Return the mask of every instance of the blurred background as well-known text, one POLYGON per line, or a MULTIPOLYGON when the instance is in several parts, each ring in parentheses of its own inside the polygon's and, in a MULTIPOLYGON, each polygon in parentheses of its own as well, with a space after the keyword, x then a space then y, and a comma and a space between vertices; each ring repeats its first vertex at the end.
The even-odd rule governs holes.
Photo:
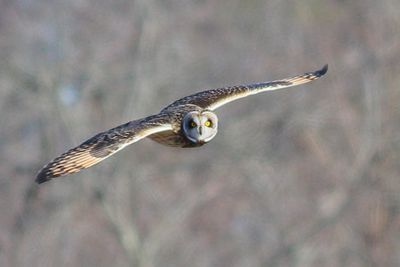
POLYGON ((0 266, 299 266, 400 266, 400 122, 399 58, 400 4, 398 0, 315 1, 243 0, 220 1, 210 0, 187 1, 169 0, 80 0, 60 1, 38 0, 0 0, 0 266), (156 113, 175 99, 204 89, 278 79, 318 69, 329 62, 329 72, 322 79, 303 86, 242 99, 216 110, 220 120, 219 134, 209 145, 195 149, 179 149, 166 147, 145 139, 86 171, 37 186, 33 181, 38 170, 51 159, 95 134, 128 121, 156 113))

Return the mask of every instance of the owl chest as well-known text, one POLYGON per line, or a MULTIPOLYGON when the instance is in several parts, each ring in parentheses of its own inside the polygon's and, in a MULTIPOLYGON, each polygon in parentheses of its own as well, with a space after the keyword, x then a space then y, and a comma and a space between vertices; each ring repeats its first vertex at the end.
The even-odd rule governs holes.
POLYGON ((178 134, 173 131, 165 131, 163 132, 157 133, 149 136, 148 138, 149 138, 154 141, 163 145, 174 147, 184 147, 182 148, 189 147, 195 147, 203 145, 201 144, 196 144, 187 139, 179 130, 178 134))

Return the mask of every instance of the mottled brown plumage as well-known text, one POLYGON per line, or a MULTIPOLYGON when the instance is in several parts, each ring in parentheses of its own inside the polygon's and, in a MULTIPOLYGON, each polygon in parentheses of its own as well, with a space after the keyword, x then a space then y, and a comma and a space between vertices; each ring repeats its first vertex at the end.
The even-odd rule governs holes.
POLYGON ((251 95, 259 93, 303 84, 314 80, 324 75, 327 71, 327 65, 320 70, 285 79, 262 83, 246 85, 235 86, 209 90, 190 95, 176 101, 166 107, 158 114, 141 119, 132 121, 96 135, 84 142, 80 145, 64 153, 42 168, 38 174, 36 180, 37 183, 43 183, 53 178, 77 172, 94 165, 115 153, 128 145, 138 141, 143 138, 148 137, 153 140, 164 145, 179 147, 193 147, 200 146, 206 143, 214 137, 217 131, 217 118, 211 111, 231 101, 251 95), (207 126, 201 125, 196 125, 205 121, 207 126), (188 123, 194 124, 189 127, 188 123), (203 136, 205 131, 207 136, 203 136))

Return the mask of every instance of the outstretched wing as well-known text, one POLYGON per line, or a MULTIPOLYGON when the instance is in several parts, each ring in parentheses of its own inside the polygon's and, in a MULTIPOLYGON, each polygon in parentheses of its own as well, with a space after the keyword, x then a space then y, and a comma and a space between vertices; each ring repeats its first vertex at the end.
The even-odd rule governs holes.
POLYGON ((165 115, 154 115, 140 120, 132 121, 96 135, 84 142, 80 145, 64 153, 52 161, 41 169, 37 176, 36 181, 38 184, 48 181, 53 178, 77 172, 94 165, 105 159, 128 145, 138 141, 147 136, 158 132, 167 131, 172 129, 168 119, 165 115))
POLYGON ((189 104, 193 104, 209 110, 214 110, 223 105, 234 100, 258 93, 286 88, 310 82, 317 79, 325 74, 328 69, 328 65, 325 65, 322 69, 285 79, 247 85, 242 85, 209 90, 197 93, 183 98, 176 101, 167 107, 189 104))

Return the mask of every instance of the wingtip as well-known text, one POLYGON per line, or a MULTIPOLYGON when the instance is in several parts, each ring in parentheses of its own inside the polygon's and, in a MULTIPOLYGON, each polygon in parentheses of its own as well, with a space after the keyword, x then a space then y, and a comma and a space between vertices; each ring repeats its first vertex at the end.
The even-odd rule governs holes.
POLYGON ((326 74, 328 70, 328 64, 325 64, 321 69, 316 72, 318 77, 322 76, 326 74))
POLYGON ((47 165, 39 171, 36 177, 35 181, 37 184, 41 184, 51 180, 51 179, 55 177, 55 176, 48 172, 47 165))
POLYGON ((35 181, 37 184, 41 184, 43 183, 51 180, 52 179, 47 176, 41 173, 39 173, 36 178, 35 181))

